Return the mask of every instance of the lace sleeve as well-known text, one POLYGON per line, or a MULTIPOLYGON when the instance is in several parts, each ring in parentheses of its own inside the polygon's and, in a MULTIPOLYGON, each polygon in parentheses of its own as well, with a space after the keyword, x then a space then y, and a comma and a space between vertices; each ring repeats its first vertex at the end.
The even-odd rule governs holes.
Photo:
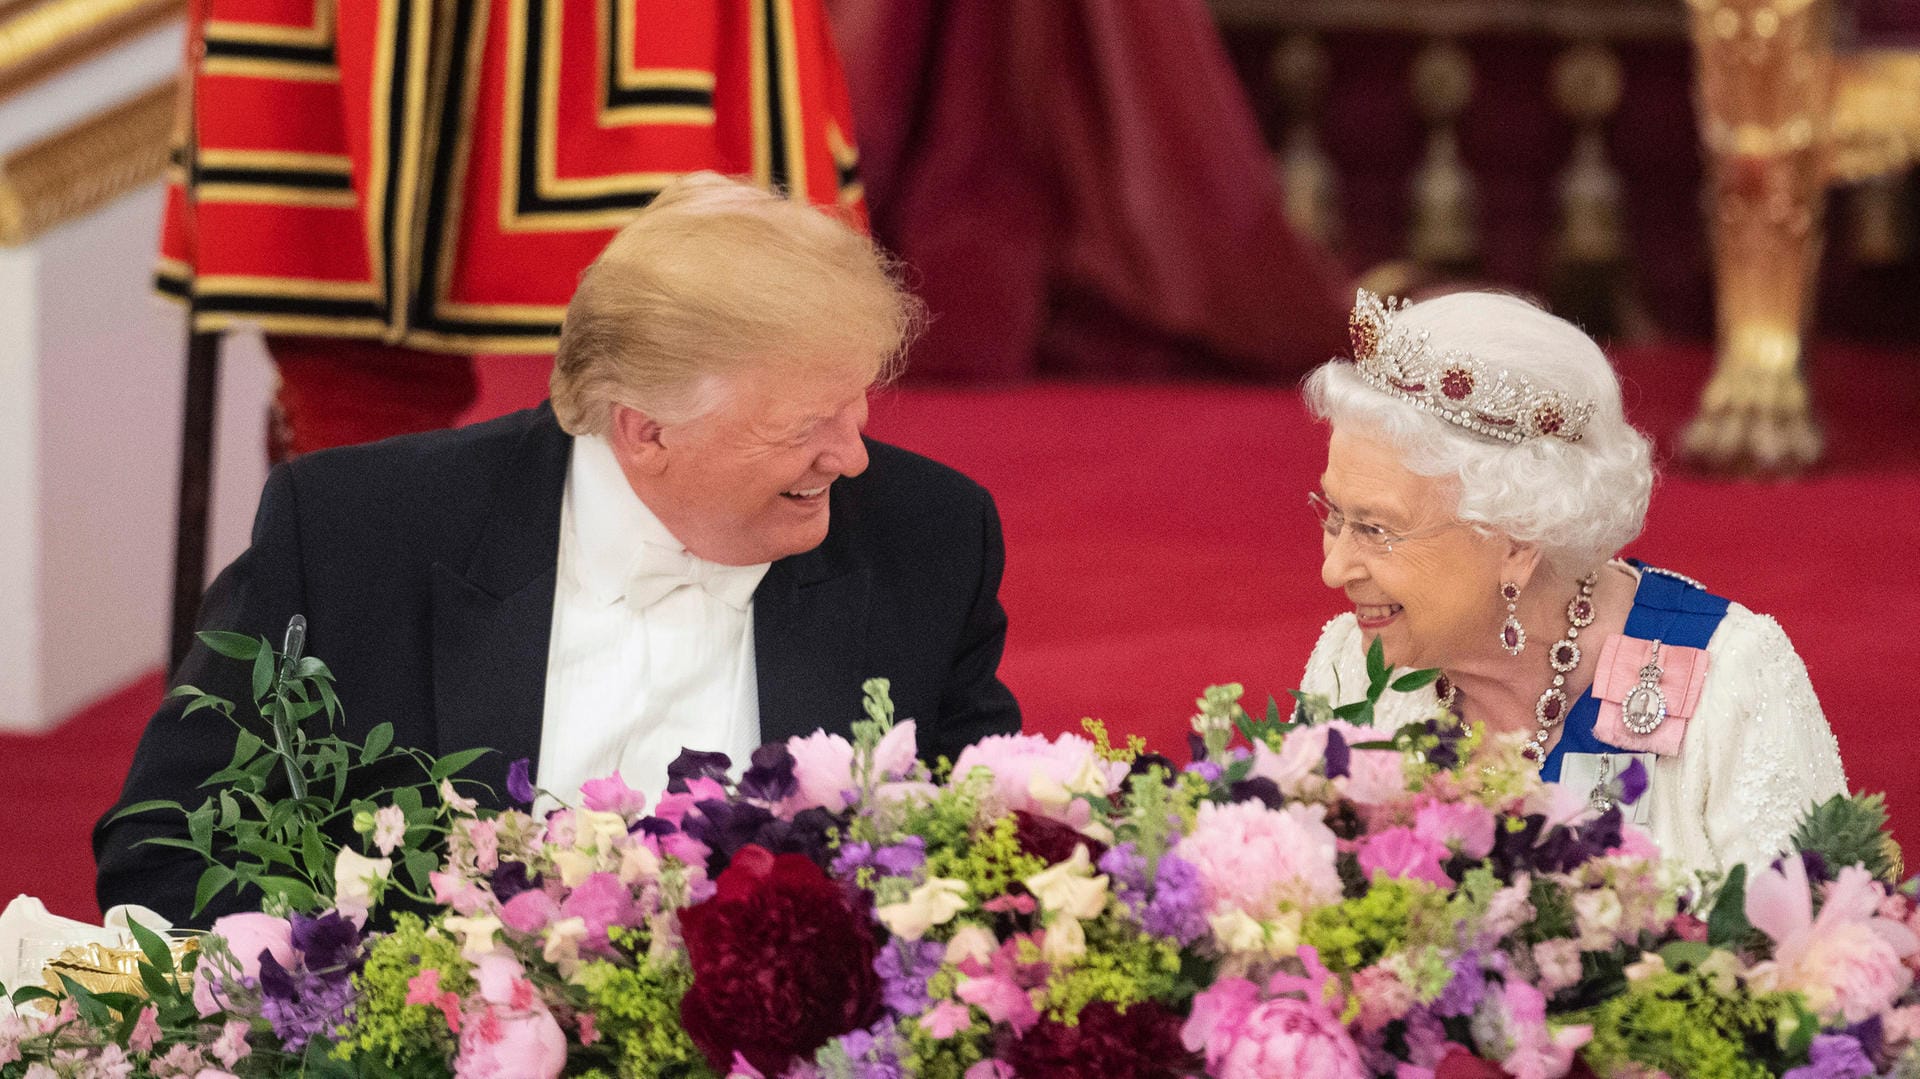
POLYGON ((1803 663, 1778 622, 1735 605, 1710 649, 1714 664, 1697 713, 1710 727, 1701 809, 1707 836, 1722 866, 1769 859, 1786 846, 1806 807, 1847 789, 1836 741, 1825 719, 1803 663))

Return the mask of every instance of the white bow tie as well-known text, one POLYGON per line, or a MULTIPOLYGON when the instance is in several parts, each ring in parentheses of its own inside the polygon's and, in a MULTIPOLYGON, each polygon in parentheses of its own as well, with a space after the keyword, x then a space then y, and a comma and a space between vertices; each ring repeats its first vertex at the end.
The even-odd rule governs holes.
POLYGON ((627 582, 626 601, 635 611, 645 610, 681 587, 699 587, 739 611, 746 608, 769 565, 765 563, 745 566, 728 566, 701 559, 683 550, 675 550, 645 542, 636 558, 627 582))

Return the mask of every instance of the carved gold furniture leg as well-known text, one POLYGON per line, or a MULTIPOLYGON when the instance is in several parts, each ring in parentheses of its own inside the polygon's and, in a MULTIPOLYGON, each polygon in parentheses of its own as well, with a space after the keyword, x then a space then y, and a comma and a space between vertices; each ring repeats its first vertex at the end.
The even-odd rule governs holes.
POLYGON ((1708 168, 1708 197, 1715 272, 1718 342, 1715 368, 1694 419, 1683 435, 1683 453, 1697 463, 1724 470, 1784 473, 1803 469, 1818 460, 1823 441, 1811 409, 1802 367, 1804 334, 1821 245, 1834 73, 1832 0, 1688 0, 1696 49, 1700 118, 1708 168))

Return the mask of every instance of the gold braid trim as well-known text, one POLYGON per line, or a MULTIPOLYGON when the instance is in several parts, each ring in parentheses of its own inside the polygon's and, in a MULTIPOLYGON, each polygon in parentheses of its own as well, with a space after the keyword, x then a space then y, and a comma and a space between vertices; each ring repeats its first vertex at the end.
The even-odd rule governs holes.
POLYGON ((185 0, 30 0, 24 3, 0 4, 0 99, 10 97, 55 73, 183 16, 186 6, 185 0))
POLYGON ((69 129, 13 153, 0 162, 0 246, 20 246, 58 225, 77 219, 164 175, 167 164, 178 83, 170 81, 69 129))

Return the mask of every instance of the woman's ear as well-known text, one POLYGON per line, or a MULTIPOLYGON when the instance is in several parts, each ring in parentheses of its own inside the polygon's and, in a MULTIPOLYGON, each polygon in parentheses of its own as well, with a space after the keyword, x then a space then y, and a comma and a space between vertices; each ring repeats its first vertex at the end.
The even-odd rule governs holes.
POLYGON ((663 426, 649 415, 627 405, 617 404, 612 407, 607 438, 623 470, 648 475, 656 475, 666 467, 666 448, 662 440, 663 426))
POLYGON ((1505 549, 1502 561, 1502 580, 1514 582, 1524 591, 1544 560, 1544 555, 1538 544, 1509 539, 1505 541, 1505 549))

